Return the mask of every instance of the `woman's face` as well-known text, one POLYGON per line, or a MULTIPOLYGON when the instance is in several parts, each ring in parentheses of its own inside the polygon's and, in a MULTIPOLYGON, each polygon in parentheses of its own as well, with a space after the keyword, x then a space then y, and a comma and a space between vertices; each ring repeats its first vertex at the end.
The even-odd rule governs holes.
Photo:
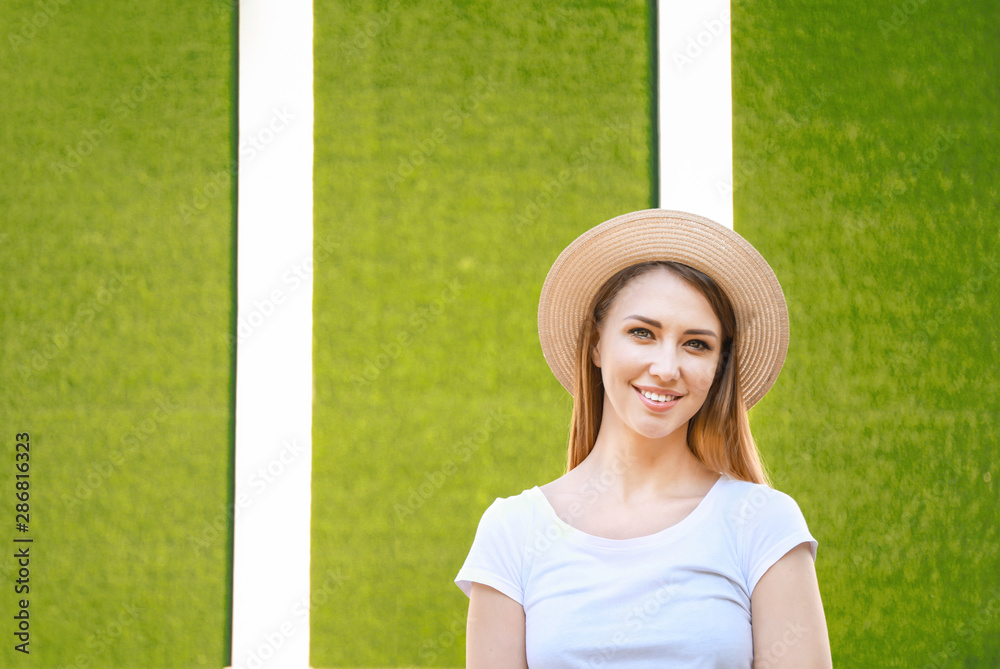
POLYGON ((601 370, 605 395, 602 428, 615 426, 637 436, 653 439, 665 437, 686 425, 704 403, 714 379, 722 344, 722 327, 708 300, 697 290, 675 275, 662 268, 649 271, 635 278, 618 293, 598 329, 599 339, 592 352, 592 360, 601 370))

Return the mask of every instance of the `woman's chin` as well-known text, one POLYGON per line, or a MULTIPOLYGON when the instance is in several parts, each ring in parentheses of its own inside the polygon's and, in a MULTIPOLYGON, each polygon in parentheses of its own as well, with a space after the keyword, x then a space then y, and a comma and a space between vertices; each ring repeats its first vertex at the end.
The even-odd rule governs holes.
POLYGON ((652 441, 658 441, 667 440, 680 434, 686 441, 687 421, 679 425, 673 422, 666 424, 661 421, 641 421, 633 427, 632 431, 635 436, 642 439, 652 441))

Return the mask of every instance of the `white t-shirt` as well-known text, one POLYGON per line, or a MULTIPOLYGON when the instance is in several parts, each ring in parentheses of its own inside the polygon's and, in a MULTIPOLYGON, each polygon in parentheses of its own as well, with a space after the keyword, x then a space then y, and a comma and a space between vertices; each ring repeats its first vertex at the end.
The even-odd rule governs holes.
POLYGON ((548 669, 591 667, 628 667, 632 669, 660 667, 750 669, 753 657, 750 606, 752 590, 768 568, 798 544, 809 543, 815 560, 817 546, 794 499, 769 487, 722 476, 690 514, 675 525, 649 536, 620 540, 601 538, 579 531, 559 518, 541 490, 536 487, 510 498, 497 499, 482 516, 472 548, 455 581, 468 596, 473 582, 487 584, 523 605, 526 619, 526 648, 529 668, 548 669))

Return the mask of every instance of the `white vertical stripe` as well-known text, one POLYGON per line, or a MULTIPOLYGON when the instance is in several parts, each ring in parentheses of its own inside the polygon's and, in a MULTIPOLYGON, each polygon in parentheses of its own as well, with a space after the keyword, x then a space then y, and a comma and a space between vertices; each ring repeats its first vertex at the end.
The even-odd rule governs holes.
POLYGON ((313 22, 311 1, 303 0, 245 0, 240 2, 239 51, 238 306, 236 390, 235 521, 232 664, 241 669, 272 667, 296 669, 309 667, 309 597, 312 364, 312 302, 313 22))
POLYGON ((730 0, 704 0, 697 2, 682 0, 660 0, 658 7, 658 55, 659 179, 660 207, 681 210, 705 216, 731 228, 733 224, 732 104, 730 0))

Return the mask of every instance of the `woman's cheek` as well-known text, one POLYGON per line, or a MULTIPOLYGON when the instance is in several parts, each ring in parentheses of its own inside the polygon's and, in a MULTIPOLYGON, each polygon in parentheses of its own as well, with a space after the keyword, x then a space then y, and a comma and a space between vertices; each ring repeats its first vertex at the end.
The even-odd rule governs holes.
POLYGON ((707 392, 710 388, 715 377, 715 360, 709 364, 705 365, 699 369, 698 377, 698 388, 703 392, 707 392))

